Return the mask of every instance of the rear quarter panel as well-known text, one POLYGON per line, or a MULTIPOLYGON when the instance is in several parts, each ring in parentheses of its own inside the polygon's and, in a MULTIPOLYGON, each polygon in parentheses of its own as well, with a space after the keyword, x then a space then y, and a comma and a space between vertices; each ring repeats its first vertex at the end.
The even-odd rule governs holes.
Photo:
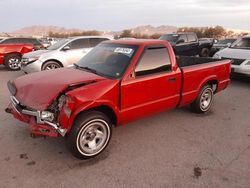
POLYGON ((218 83, 217 87, 216 92, 218 92, 226 88, 230 82, 230 72, 231 68, 230 64, 230 60, 227 60, 223 61, 219 61, 200 65, 196 65, 183 68, 183 86, 181 106, 184 106, 193 102, 197 97, 202 87, 208 83, 210 81, 215 81, 218 83))
POLYGON ((4 57, 8 54, 14 53, 18 53, 18 54, 22 55, 26 53, 31 52, 33 49, 33 45, 25 44, 11 45, 11 44, 9 45, 0 45, 0 64, 3 64, 4 60, 4 57))

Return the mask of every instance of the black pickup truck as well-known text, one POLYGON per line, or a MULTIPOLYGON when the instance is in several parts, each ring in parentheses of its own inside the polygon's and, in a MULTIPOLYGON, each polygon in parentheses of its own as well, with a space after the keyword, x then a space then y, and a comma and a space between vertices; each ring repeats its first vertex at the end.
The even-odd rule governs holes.
POLYGON ((174 50, 176 55, 189 56, 194 56, 198 55, 201 57, 208 57, 210 53, 210 51, 213 45, 214 44, 209 41, 200 41, 195 33, 180 32, 180 33, 171 34, 167 34, 160 37, 159 39, 162 40, 166 40, 170 42, 174 50))

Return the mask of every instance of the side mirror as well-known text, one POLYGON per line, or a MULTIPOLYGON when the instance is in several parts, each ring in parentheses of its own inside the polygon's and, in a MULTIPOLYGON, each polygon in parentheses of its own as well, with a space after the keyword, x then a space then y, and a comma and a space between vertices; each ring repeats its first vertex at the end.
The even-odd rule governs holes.
POLYGON ((66 51, 70 50, 70 47, 68 46, 64 46, 66 47, 62 47, 64 48, 61 50, 66 51))
POLYGON ((227 46, 230 47, 231 47, 231 43, 227 43, 227 46))
POLYGON ((176 43, 176 44, 180 44, 185 42, 184 39, 179 39, 176 43))

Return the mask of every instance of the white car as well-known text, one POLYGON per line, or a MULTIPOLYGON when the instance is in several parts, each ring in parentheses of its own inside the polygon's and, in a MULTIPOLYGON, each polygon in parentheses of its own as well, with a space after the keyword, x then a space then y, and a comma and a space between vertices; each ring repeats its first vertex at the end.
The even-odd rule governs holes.
POLYGON ((217 52, 213 57, 215 58, 224 59, 232 59, 233 61, 231 66, 232 70, 232 74, 236 74, 248 76, 250 77, 250 35, 247 35, 243 37, 235 42, 229 47, 217 52))
POLYGON ((94 47, 103 41, 109 40, 113 39, 111 37, 99 36, 83 36, 81 37, 77 37, 65 39, 59 41, 45 50, 40 50, 28 53, 24 55, 21 61, 21 70, 25 73, 39 72, 40 71, 54 69, 62 67, 66 67, 75 63, 79 61, 83 57, 94 47))

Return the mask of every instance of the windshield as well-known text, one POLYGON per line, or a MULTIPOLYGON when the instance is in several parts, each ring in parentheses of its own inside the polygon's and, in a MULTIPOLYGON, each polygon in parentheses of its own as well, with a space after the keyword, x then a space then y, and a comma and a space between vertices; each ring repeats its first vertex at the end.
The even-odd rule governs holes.
POLYGON ((250 49, 250 38, 243 38, 241 39, 235 43, 233 44, 231 48, 247 49, 250 49))
POLYGON ((161 40, 166 40, 170 42, 172 45, 172 43, 176 43, 178 41, 179 37, 179 35, 175 34, 166 34, 168 35, 164 35, 159 38, 161 40))
POLYGON ((68 42, 69 42, 70 39, 63 39, 57 42, 53 45, 47 48, 49 50, 56 50, 60 48, 68 42))
POLYGON ((235 39, 223 39, 225 40, 221 40, 216 43, 217 44, 229 44, 230 43, 231 44, 237 40, 235 39))
POLYGON ((117 44, 100 44, 93 49, 76 64, 76 67, 81 68, 88 70, 92 70, 92 72, 108 77, 115 78, 121 78, 123 75, 130 62, 134 55, 138 47, 138 46, 131 45, 117 44))

